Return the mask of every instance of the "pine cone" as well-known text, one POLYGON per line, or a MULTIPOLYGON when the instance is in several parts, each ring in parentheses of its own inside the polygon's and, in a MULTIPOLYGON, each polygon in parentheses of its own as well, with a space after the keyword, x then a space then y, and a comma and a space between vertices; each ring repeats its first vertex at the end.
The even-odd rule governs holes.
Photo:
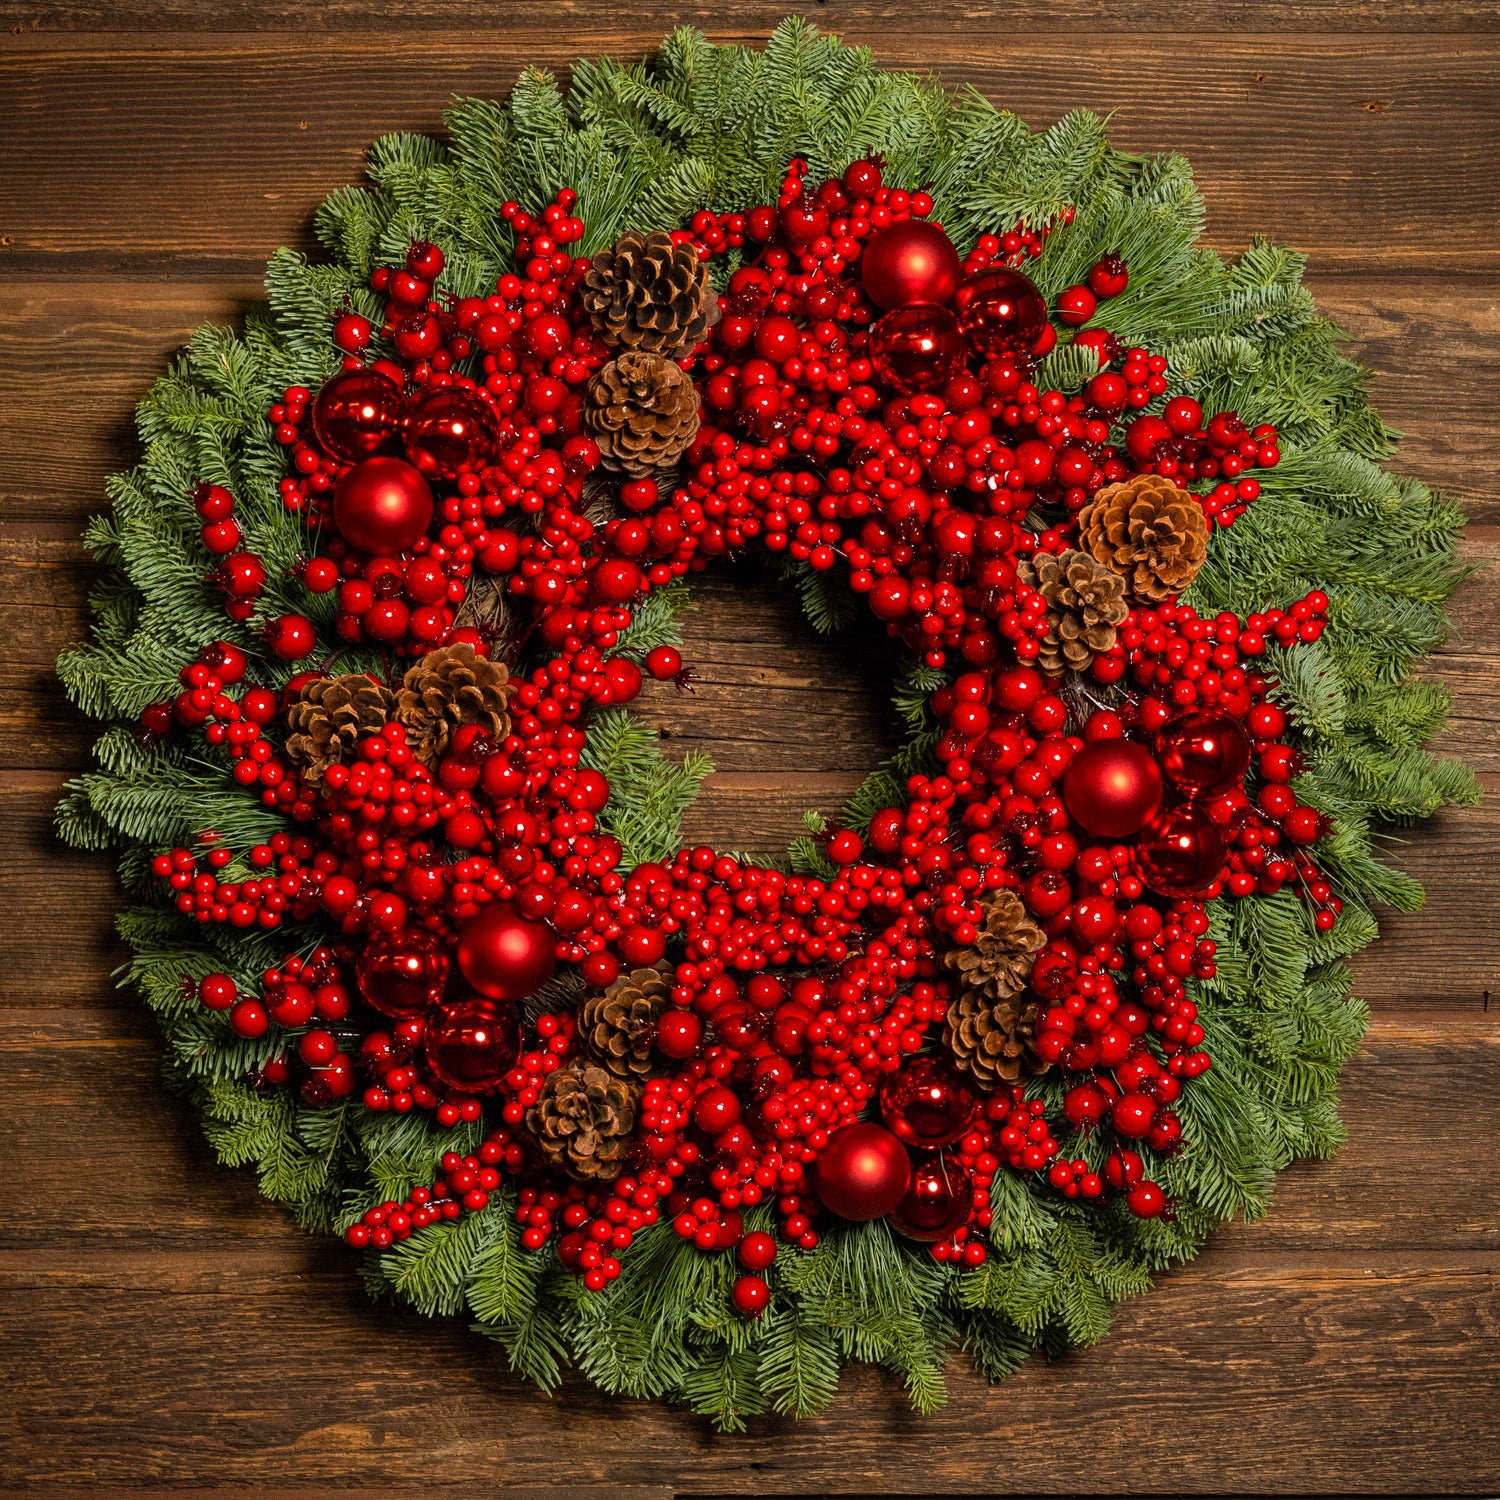
POLYGON ((581 296, 596 332, 612 348, 647 351, 669 357, 689 351, 698 344, 718 317, 717 297, 708 280, 708 266, 690 244, 674 245, 670 234, 659 229, 644 233, 632 230, 621 235, 612 248, 596 255, 584 279, 581 296))
POLYGON ((596 1064, 580 1059, 556 1069, 545 1081, 537 1104, 527 1112, 527 1123, 550 1164, 579 1181, 613 1181, 623 1169, 630 1148, 641 1090, 638 1084, 621 1079, 596 1064))
POLYGON ((992 1002, 977 991, 968 991, 952 1001, 947 1012, 944 1039, 959 1068, 967 1071, 988 1088, 1013 1084, 1047 1070, 1031 1047, 1040 1002, 1025 995, 992 1002))
POLYGON ((304 684, 299 699, 288 708, 286 752, 309 785, 319 785, 328 767, 351 756, 360 738, 379 731, 387 721, 394 700, 387 688, 364 674, 349 674, 328 678, 319 678, 304 684))
POLYGON ((943 963, 956 977, 961 992, 975 992, 994 1002, 1019 995, 1027 985, 1035 953, 1045 944, 1045 935, 1028 914, 1020 898, 1009 888, 1001 888, 984 897, 985 919, 974 944, 950 949, 943 954, 943 963))
POLYGON ((1206 556, 1208 525, 1198 500, 1161 475, 1142 474, 1099 490, 1079 515, 1080 547, 1126 580, 1133 595, 1144 603, 1160 603, 1187 588, 1197 576, 1206 556))
POLYGON ((507 709, 510 693, 506 666, 476 655, 472 644, 461 642, 429 652, 407 671, 396 699, 395 718, 407 728, 408 744, 415 755, 431 768, 444 754, 454 729, 465 724, 478 724, 497 742, 509 735, 510 722, 507 709))
POLYGON ((1042 595, 1048 606, 1048 633, 1041 643, 1037 665, 1049 676, 1060 676, 1067 670, 1086 671, 1094 656, 1108 651, 1116 643, 1117 627, 1129 614, 1123 579, 1086 553, 1071 549, 1059 555, 1041 553, 1019 561, 1018 570, 1023 580, 1042 595))
POLYGON ((605 991, 588 997, 579 1009, 579 1030, 593 1058, 619 1078, 643 1077, 649 1073, 655 1022, 670 999, 670 982, 658 968, 638 968, 619 976, 605 991))
POLYGON ((625 352, 601 368, 586 386, 582 422, 597 442, 606 465, 638 479, 675 463, 695 437, 700 423, 699 397, 689 376, 679 366, 651 352, 625 352))

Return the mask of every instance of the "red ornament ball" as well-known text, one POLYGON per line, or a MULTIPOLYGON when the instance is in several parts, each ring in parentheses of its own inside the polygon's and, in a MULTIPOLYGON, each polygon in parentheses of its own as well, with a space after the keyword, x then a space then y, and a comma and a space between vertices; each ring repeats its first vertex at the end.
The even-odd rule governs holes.
POLYGON ((1161 728, 1155 742, 1156 757, 1168 782, 1186 793, 1217 793, 1241 783, 1251 761, 1251 741, 1239 719, 1217 708, 1203 708, 1179 714, 1161 728))
POLYGON ((947 1239, 969 1220, 973 1206, 973 1183, 969 1172, 958 1162, 939 1155, 913 1168, 909 1188, 890 1214, 891 1225, 904 1236, 923 1243, 934 1243, 947 1239))
POLYGON ((470 1095, 495 1091, 515 1062, 519 1051, 519 1031, 513 1018, 485 1000, 471 998, 443 1007, 427 1028, 424 1044, 427 1064, 432 1073, 446 1086, 470 1095))
POLYGON ((883 1083, 879 1097, 882 1114, 888 1128, 908 1146, 930 1150, 950 1144, 966 1132, 974 1116, 977 1100, 969 1087, 934 1058, 917 1057, 883 1083))
POLYGON ((494 455, 498 434, 496 417, 489 403, 476 392, 460 386, 447 386, 430 392, 411 410, 406 437, 406 457, 425 477, 448 480, 482 468, 494 455))
POLYGON ((1201 803, 1187 802, 1163 810, 1148 827, 1135 847, 1140 877, 1151 890, 1173 899, 1198 895, 1211 885, 1223 869, 1226 853, 1224 834, 1201 803))
POLYGON ((814 1166, 814 1185, 822 1204, 841 1217, 855 1221, 868 1221, 885 1216, 901 1201, 910 1182, 911 1168, 906 1149, 893 1133, 874 1123, 857 1122, 836 1130, 814 1166))
POLYGON ((440 1002, 451 969, 447 947, 433 934, 420 928, 403 928, 373 937, 362 950, 356 966, 356 980, 363 998, 375 1009, 396 1019, 421 1014, 440 1002))
POLYGON ((1095 836, 1112 839, 1126 838, 1138 832, 1154 818, 1161 804, 1163 789, 1162 773, 1146 747, 1120 738, 1091 742, 1074 756, 1063 775, 1063 796, 1070 816, 1095 836))
POLYGON ((891 310, 917 303, 946 304, 954 295, 962 271, 957 249, 942 228, 920 220, 911 219, 894 223, 874 233, 866 243, 860 258, 861 275, 866 294, 882 309, 891 310))
POLYGON ((963 365, 964 345, 956 320, 945 308, 929 303, 914 303, 889 312, 869 330, 869 355, 877 376, 901 395, 936 390, 946 385, 963 365))
POLYGON ((320 443, 332 456, 346 463, 358 463, 385 450, 399 434, 404 416, 401 392, 388 378, 372 370, 360 368, 342 371, 327 380, 314 401, 312 415, 314 431, 320 443))
POLYGON ((1045 299, 1031 280, 1019 271, 997 266, 978 272, 964 281, 953 298, 962 336, 975 351, 988 355, 1031 353, 1048 320, 1045 299))
POLYGON ((496 903, 470 920, 458 934, 457 959, 459 969, 475 990, 493 1000, 516 1001, 531 994, 552 975, 556 964, 556 944, 550 930, 542 924, 520 916, 511 906, 496 903))
POLYGON ((359 550, 381 556, 391 556, 408 550, 425 534, 432 520, 434 509, 432 493, 424 476, 412 465, 394 457, 376 456, 356 464, 340 478, 335 488, 333 514, 339 532, 349 544, 359 550))

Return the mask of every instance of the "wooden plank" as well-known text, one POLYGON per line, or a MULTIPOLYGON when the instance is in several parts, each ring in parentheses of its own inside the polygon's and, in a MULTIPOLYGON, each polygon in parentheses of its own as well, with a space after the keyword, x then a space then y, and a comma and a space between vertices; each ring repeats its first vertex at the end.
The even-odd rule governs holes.
MULTIPOLYGON (((0 186, 0 237, 11 272, 194 270, 253 275, 277 243, 309 244, 308 213, 324 195, 358 175, 361 153, 371 138, 390 130, 435 131, 450 93, 494 95, 528 62, 564 67, 586 41, 552 25, 500 35, 422 31, 393 53, 384 32, 333 36, 311 50, 302 35, 246 34, 227 40, 192 32, 100 38, 23 33, 0 55, 0 87, 12 103, 5 122, 8 172, 0 186)), ((1494 87, 1500 48, 1486 37, 1340 35, 1313 38, 1222 32, 1194 54, 1190 108, 1185 106, 1179 41, 1171 33, 1140 33, 1127 44, 1083 30, 1046 36, 1010 26, 982 49, 952 32, 850 30, 851 40, 875 42, 885 64, 935 71, 952 85, 973 85, 1040 127, 1078 106, 1114 112, 1114 139, 1128 151, 1180 150, 1198 164, 1212 243, 1235 248, 1257 233, 1293 241, 1328 265, 1364 271, 1374 264, 1482 274, 1500 264, 1486 205, 1500 128, 1494 111, 1471 107, 1494 87)), ((592 41, 629 56, 655 44, 654 29, 592 41)))
POLYGON ((1000 1387, 990 1387, 959 1362, 950 1374, 951 1403, 934 1417, 915 1422, 891 1379, 865 1367, 848 1371, 830 1412, 805 1423, 757 1418, 746 1436, 705 1441, 699 1420, 661 1406, 609 1399, 569 1380, 559 1400, 543 1405, 452 1319, 431 1324, 402 1309, 369 1309, 358 1290, 286 1282, 255 1298, 229 1290, 136 1292, 72 1285, 14 1291, 0 1305, 16 1311, 3 1376, 7 1478, 12 1485, 258 1484, 279 1477, 304 1485, 404 1485, 512 1483, 659 1484, 690 1493, 973 1493, 1002 1459, 1006 1489, 1097 1488, 1101 1475, 1170 1475, 1174 1492, 1250 1488, 1260 1493, 1348 1489, 1408 1492, 1417 1473, 1425 1490, 1470 1490, 1500 1482, 1500 1421, 1491 1394, 1500 1366, 1494 1256, 1422 1256, 1412 1265, 1324 1255, 1284 1268, 1213 1253, 1123 1310, 1108 1341, 1049 1365, 1035 1359, 1000 1387))
MULTIPOLYGON (((403 34, 437 29, 482 31, 495 26, 495 10, 483 0, 414 0, 392 9, 373 0, 270 0, 158 0, 147 8, 120 0, 55 0, 39 6, 8 0, 0 6, 0 28, 22 37, 59 32, 139 32, 154 31, 355 33, 372 29, 403 34)), ((580 53, 624 50, 643 36, 653 40, 681 25, 752 39, 770 32, 789 11, 785 0, 725 0, 719 4, 646 2, 629 8, 630 31, 621 31, 621 15, 581 0, 510 0, 505 10, 508 31, 564 31, 580 53)), ((1136 36, 1160 26, 1164 12, 1147 0, 1126 0, 1102 10, 1087 0, 1022 0, 1015 5, 970 4, 942 18, 942 34, 992 48, 999 36, 1050 33, 1136 36)), ((1363 34, 1421 31, 1431 34, 1460 35, 1497 30, 1494 8, 1464 0, 1351 0, 1337 9, 1338 31, 1363 34)), ((1304 0, 1233 0, 1221 6, 1191 1, 1172 10, 1169 20, 1185 35, 1246 31, 1326 34, 1331 17, 1326 7, 1304 0)), ((803 11, 821 27, 854 41, 899 36, 934 39, 931 12, 862 0, 820 1, 803 11)))
MULTIPOLYGON (((258 1294, 268 1280, 312 1275, 322 1280, 352 1276, 352 1258, 335 1246, 310 1240, 284 1210, 259 1198, 253 1172, 218 1167, 188 1106, 163 1091, 158 1074, 160 1041, 145 1009, 111 1010, 95 1006, 0 1009, 0 1056, 9 1086, 0 1100, 0 1129, 15 1182, 48 1182, 47 1192, 29 1195, 26 1212, 0 1221, 0 1275, 65 1280, 76 1272, 90 1283, 140 1289, 161 1284, 189 1291, 213 1271, 194 1260, 212 1242, 258 1294), (76 1147, 76 1107, 87 1098, 90 1124, 86 1148, 76 1147)), ((1361 1052, 1345 1071, 1342 1106, 1349 1142, 1332 1162, 1302 1162, 1280 1176, 1268 1218, 1222 1228, 1213 1242, 1232 1253, 1272 1259, 1346 1251, 1398 1258, 1423 1250, 1447 1254, 1500 1252, 1500 1183, 1485 1153, 1460 1146, 1500 1131, 1500 1005, 1486 1015, 1477 1004, 1463 1011, 1383 1012, 1375 1017, 1361 1052)))

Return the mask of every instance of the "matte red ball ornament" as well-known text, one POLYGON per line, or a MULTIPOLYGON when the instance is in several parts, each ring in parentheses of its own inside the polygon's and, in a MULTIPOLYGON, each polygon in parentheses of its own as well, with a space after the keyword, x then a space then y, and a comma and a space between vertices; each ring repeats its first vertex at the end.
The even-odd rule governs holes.
POLYGON ((914 1166, 908 1189, 889 1215, 892 1227, 908 1238, 924 1243, 935 1243, 949 1238, 968 1221, 973 1209, 973 1183, 970 1174, 959 1162, 938 1155, 914 1166))
POLYGON ((545 925, 522 917, 509 905, 499 904, 489 907, 467 923, 457 937, 457 960, 460 971, 472 986, 483 995, 496 1000, 515 1001, 530 995, 553 974, 556 963, 556 944, 551 932, 545 925))
POLYGON ((335 523, 344 539, 359 550, 381 556, 393 556, 409 549, 425 534, 433 518, 433 496, 426 480, 414 466, 394 457, 375 456, 357 464, 342 476, 335 487, 333 510, 335 523))
POLYGON ((431 1072, 448 1087, 471 1095, 495 1091, 515 1062, 519 1051, 519 1031, 513 1016, 480 998, 470 998, 443 1007, 428 1026, 424 1041, 426 1061, 431 1072))
POLYGON ((1149 751, 1140 744, 1121 739, 1107 739, 1088 744, 1070 761, 1063 779, 1063 796, 1070 816, 1092 834, 1109 839, 1126 838, 1140 831, 1156 814, 1162 801, 1163 785, 1161 772, 1149 751))
POLYGON ((357 463, 389 448, 399 434, 404 417, 401 392, 389 379, 371 369, 348 369, 332 376, 322 387, 313 403, 313 429, 321 445, 336 458, 347 463, 357 463))
POLYGON ((893 1133, 874 1123, 856 1122, 836 1130, 814 1166, 814 1179, 817 1195, 826 1207, 841 1217, 855 1221, 868 1221, 885 1216, 901 1201, 910 1182, 911 1168, 905 1147, 893 1133))
POLYGON ((973 1119, 977 1102, 973 1091, 952 1072, 935 1059, 920 1056, 907 1063, 899 1072, 889 1076, 881 1087, 879 1098, 883 1119, 890 1130, 907 1145, 921 1149, 935 1149, 952 1143, 965 1133, 973 1119))
POLYGON ((1251 739, 1239 719, 1219 709, 1207 708, 1180 713, 1161 728, 1155 742, 1156 757, 1168 783, 1189 794, 1213 794, 1241 783, 1251 761, 1251 739))
POLYGON ((448 386, 430 392, 411 410, 406 435, 406 457, 425 477, 450 481, 463 473, 476 471, 488 463, 494 454, 498 432, 497 421, 491 405, 479 394, 464 387, 448 386))
POLYGON ((917 303, 888 312, 869 331, 869 355, 876 374, 895 392, 906 394, 936 390, 946 385, 963 363, 964 345, 955 318, 945 308, 929 303, 917 303))
POLYGON ((953 303, 962 335, 972 349, 987 355, 1031 353, 1047 322, 1046 301, 1039 290, 1022 272, 998 266, 979 271, 959 285, 953 303))
POLYGON ((1137 864, 1141 878, 1152 891, 1175 899, 1197 895, 1211 885, 1223 868, 1226 854, 1225 836, 1201 803, 1187 802, 1163 810, 1147 828, 1136 845, 1137 864))
POLYGON ((888 310, 905 307, 915 303, 947 304, 959 284, 961 264, 957 250, 943 229, 921 220, 911 219, 891 224, 872 235, 865 245, 859 261, 864 290, 879 307, 888 310))
POLYGON ((444 944, 432 933, 419 928, 403 928, 371 938, 360 954, 356 967, 357 986, 367 1003, 385 1015, 400 1018, 425 1013, 441 1000, 450 970, 450 957, 444 944))

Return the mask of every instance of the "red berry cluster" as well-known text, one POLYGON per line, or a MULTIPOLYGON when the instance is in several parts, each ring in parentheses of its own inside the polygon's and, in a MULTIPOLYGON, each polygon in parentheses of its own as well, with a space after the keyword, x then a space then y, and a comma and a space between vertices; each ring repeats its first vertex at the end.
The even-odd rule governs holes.
MULTIPOLYGON (((209 834, 204 858, 176 849, 155 863, 185 913, 242 926, 325 919, 342 944, 279 964, 252 996, 214 975, 197 992, 240 1035, 278 1049, 259 1081, 296 1083, 312 1103, 348 1097, 364 1078, 363 1107, 491 1126, 477 1155, 444 1159, 442 1179, 371 1210, 347 1232, 351 1244, 385 1246, 428 1223, 487 1206, 504 1172, 518 1179, 522 1244, 557 1251, 590 1289, 613 1280, 636 1232, 662 1217, 705 1255, 739 1248, 735 1303, 749 1316, 765 1307, 775 1239, 744 1232, 743 1210, 771 1204, 785 1243, 811 1249, 832 1182, 819 1173, 831 1141, 856 1124, 888 1084, 931 1047, 953 998, 943 953, 984 940, 987 911, 1004 899, 1037 925, 1035 1055, 1064 1075, 1066 1125, 1112 1133, 1104 1174, 1064 1157, 1041 1101, 1009 1086, 988 1094, 914 1168, 912 1201, 875 1210, 953 1264, 981 1264, 995 1173, 1006 1169, 1083 1200, 1115 1193, 1146 1218, 1170 1209, 1137 1147, 1165 1156, 1180 1145, 1180 1090, 1211 1064, 1189 982, 1215 973, 1204 900, 1300 887, 1326 929, 1340 905, 1307 851, 1327 825, 1289 789, 1299 763, 1270 676, 1249 667, 1268 647, 1318 640, 1329 601, 1319 593, 1248 617, 1203 618, 1174 599, 1132 610, 1112 646, 1067 684, 1036 669, 1049 611, 1023 563, 1076 544, 1078 514, 1100 487, 1145 472, 1211 487, 1199 500, 1210 523, 1229 525, 1260 492, 1251 470, 1277 464, 1276 433, 1172 392, 1167 359, 1088 324, 1130 281, 1120 256, 1104 256, 1051 310, 1019 270, 1072 220, 983 236, 964 262, 929 218, 931 197, 887 188, 875 162, 813 187, 794 162, 776 205, 695 217, 675 238, 705 258, 740 250, 710 336, 680 361, 699 387, 705 416, 677 486, 643 478, 618 485, 619 515, 600 522, 583 497, 601 452, 581 431, 582 388, 610 356, 576 294, 590 264, 570 251, 585 231, 568 190, 535 216, 506 204, 518 265, 486 298, 442 295, 443 252, 423 243, 370 278, 386 306, 378 325, 346 309, 333 327, 347 366, 318 393, 292 387, 268 414, 291 467, 280 494, 323 542, 294 572, 310 594, 338 593, 337 640, 383 647, 390 662, 461 641, 515 666, 505 738, 465 724, 425 763, 395 721, 367 734, 313 786, 282 761, 268 733, 311 673, 275 693, 245 683, 245 653, 221 642, 183 670, 183 693, 142 716, 149 735, 200 727, 235 779, 299 827, 249 851, 249 874, 222 879, 233 855, 209 834), (756 541, 820 572, 835 569, 929 669, 960 669, 931 695, 935 760, 860 832, 831 830, 823 874, 792 874, 696 847, 622 873, 623 847, 605 826, 609 780, 586 764, 590 715, 639 694, 643 669, 619 642, 649 592, 756 541), (547 1010, 523 1036, 504 984, 485 985, 465 946, 494 922, 525 947, 537 984, 560 962, 600 989, 629 968, 658 965, 671 977, 627 1169, 613 1181, 569 1182, 546 1165, 527 1124, 551 1076, 584 1048, 571 1014, 547 1010), (1096 356, 1098 372, 1072 397, 1032 381, 1061 325, 1096 356), (477 574, 495 576, 523 617, 519 634, 457 624, 477 574), (937 259, 932 303, 905 295, 912 267, 891 256, 892 233, 937 259)), ((193 492, 233 618, 248 618, 266 572, 242 546, 226 490, 193 492)), ((293 662, 324 647, 307 617, 287 614, 265 628, 271 652, 293 662)), ((680 652, 659 646, 644 661, 652 677, 687 684, 680 652)))

